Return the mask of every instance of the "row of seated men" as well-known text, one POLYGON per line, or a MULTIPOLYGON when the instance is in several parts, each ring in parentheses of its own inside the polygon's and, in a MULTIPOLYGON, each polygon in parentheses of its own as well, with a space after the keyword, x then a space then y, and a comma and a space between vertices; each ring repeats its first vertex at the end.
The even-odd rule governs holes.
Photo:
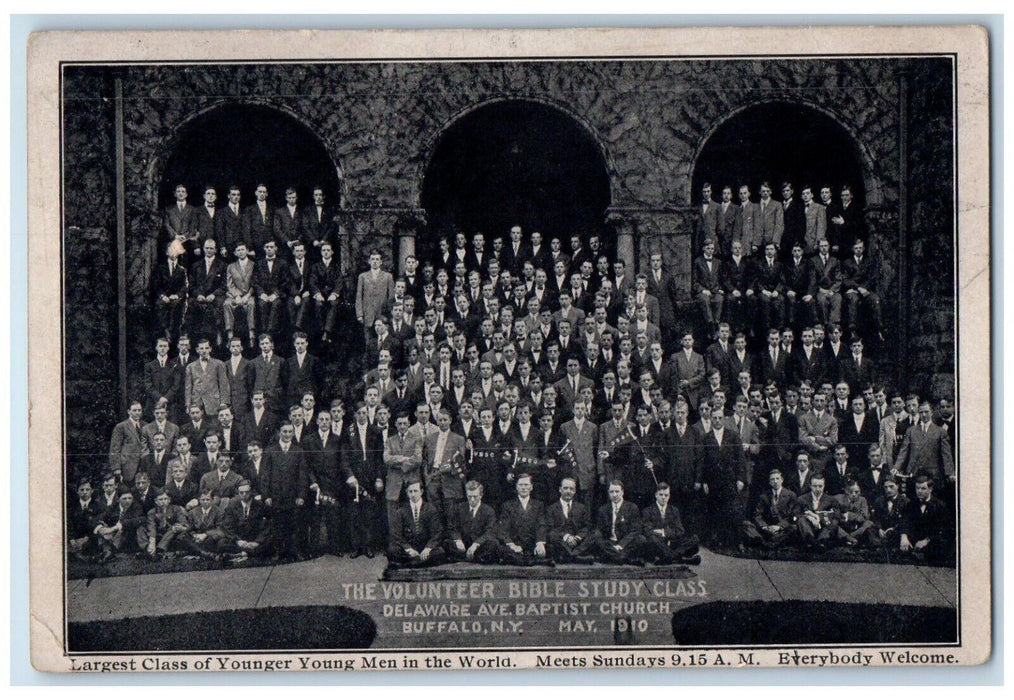
POLYGON ((468 481, 464 487, 466 499, 444 515, 431 503, 423 500, 423 484, 411 480, 406 486, 408 501, 396 510, 392 519, 387 555, 391 567, 435 566, 448 561, 467 561, 485 564, 499 563, 524 566, 567 563, 646 564, 699 563, 697 537, 686 535, 677 506, 670 503, 670 487, 664 482, 658 482, 653 503, 642 508, 624 499, 623 481, 613 479, 608 486, 608 502, 595 512, 575 498, 577 491, 577 479, 567 476, 559 479, 558 498, 542 501, 533 498, 533 477, 522 471, 514 479, 516 495, 505 500, 497 509, 483 501, 484 487, 477 481, 468 481))
POLYGON ((904 492, 899 479, 887 474, 872 500, 863 494, 859 482, 850 476, 843 493, 834 496, 825 491, 829 478, 820 472, 814 473, 799 494, 785 487, 781 470, 773 469, 768 476, 768 486, 758 500, 750 519, 742 523, 744 543, 774 549, 797 544, 809 549, 824 550, 835 546, 878 548, 934 563, 953 563, 955 538, 953 524, 946 505, 934 495, 934 478, 924 474, 915 477, 913 484, 914 498, 910 499, 904 492))

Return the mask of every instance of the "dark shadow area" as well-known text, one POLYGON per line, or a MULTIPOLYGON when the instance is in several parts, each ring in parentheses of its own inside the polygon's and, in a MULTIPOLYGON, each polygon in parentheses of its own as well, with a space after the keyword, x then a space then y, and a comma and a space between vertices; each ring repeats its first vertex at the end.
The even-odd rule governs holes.
POLYGON ((342 606, 298 606, 226 611, 218 611, 70 624, 68 631, 68 648, 73 652, 209 651, 306 649, 313 650, 370 648, 376 636, 376 624, 368 614, 342 606))
POLYGON ((462 230, 469 234, 482 231, 488 239, 506 235, 513 224, 520 224, 526 234, 538 229, 547 243, 551 237, 560 236, 566 248, 571 233, 604 235, 607 250, 611 245, 603 220, 610 201, 609 179, 601 151, 589 133, 569 116, 543 104, 517 100, 481 107, 454 123, 441 137, 427 168, 421 194, 421 205, 427 210, 428 234, 418 241, 421 256, 427 256, 436 249, 436 237, 462 230))
POLYGON ((760 547, 748 547, 742 551, 736 547, 708 546, 715 553, 727 556, 756 560, 769 560, 811 562, 847 562, 929 566, 953 568, 955 564, 952 557, 941 562, 928 561, 923 557, 897 550, 890 551, 882 547, 863 547, 857 548, 845 546, 834 547, 824 550, 811 550, 800 546, 788 544, 775 549, 760 547))
POLYGON ((193 119, 183 128, 165 168, 159 190, 159 208, 174 202, 173 189, 181 181, 188 189, 190 203, 196 205, 203 203, 202 190, 209 183, 217 188, 219 206, 226 206, 228 187, 237 183, 242 189, 241 206, 254 203, 254 191, 258 183, 267 184, 271 206, 282 206, 285 187, 296 186, 301 206, 311 203, 312 188, 316 185, 323 186, 328 203, 335 205, 339 200, 339 184, 337 171, 324 145, 315 134, 295 119, 275 109, 250 105, 225 105, 193 119))
POLYGON ((623 580, 658 579, 682 579, 693 578, 698 576, 690 567, 683 565, 649 566, 633 566, 594 564, 558 564, 553 567, 534 566, 528 567, 501 565, 482 565, 461 562, 426 568, 386 568, 383 575, 383 580, 413 582, 455 580, 513 580, 517 579, 556 580, 616 579, 623 580))
POLYGON ((797 198, 803 185, 812 185, 815 201, 819 201, 819 191, 822 185, 830 185, 837 202, 842 185, 849 184, 858 204, 865 204, 865 190, 862 167, 856 143, 840 124, 830 117, 812 108, 788 103, 772 102, 749 107, 730 118, 717 128, 706 143, 694 167, 692 182, 692 203, 699 203, 702 185, 711 182, 713 199, 719 202, 723 186, 728 185, 733 188, 733 201, 738 203, 738 187, 742 184, 749 185, 754 201, 758 200, 759 184, 767 180, 773 189, 773 198, 780 199, 780 184, 787 180, 794 184, 797 198))
POLYGON ((673 614, 672 625, 675 644, 682 645, 783 644, 790 642, 795 645, 814 644, 924 644, 954 642, 957 637, 957 612, 951 608, 812 601, 756 602, 721 602, 707 603, 683 609, 673 614))

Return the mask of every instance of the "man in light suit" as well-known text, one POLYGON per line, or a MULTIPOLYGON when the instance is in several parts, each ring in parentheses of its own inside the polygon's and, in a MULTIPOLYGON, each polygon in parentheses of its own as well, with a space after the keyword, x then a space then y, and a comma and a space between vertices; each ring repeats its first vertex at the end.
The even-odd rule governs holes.
POLYGON ((919 421, 908 429, 894 465, 895 471, 909 475, 925 474, 931 476, 943 501, 953 504, 953 492, 956 475, 950 444, 950 439, 946 430, 933 422, 932 407, 929 401, 922 401, 918 408, 919 421))
POLYGON ((741 185, 738 192, 739 198, 739 216, 733 238, 741 242, 743 255, 748 257, 758 255, 760 251, 759 218, 759 205, 751 201, 751 194, 748 185, 741 185))
POLYGON ((168 410, 166 402, 162 401, 156 407, 154 413, 154 420, 146 425, 142 428, 142 434, 150 451, 154 451, 154 435, 161 433, 165 439, 165 446, 168 451, 172 451, 176 439, 180 431, 179 426, 168 420, 168 410))
POLYGON ((758 217, 756 225, 756 229, 761 249, 769 243, 774 243, 776 248, 780 248, 782 236, 784 231, 784 214, 782 204, 771 199, 772 190, 768 182, 763 182, 760 188, 760 201, 758 205, 758 217))
POLYGON ((436 416, 438 431, 427 436, 424 441, 424 472, 427 499, 436 509, 444 526, 449 528, 455 505, 464 499, 464 467, 466 450, 465 439, 450 430, 452 419, 448 410, 442 409, 436 416))
POLYGON ((200 403, 207 415, 216 415, 219 406, 231 400, 231 390, 225 364, 221 361, 211 357, 211 342, 206 339, 200 339, 197 346, 198 360, 189 364, 186 369, 185 384, 185 402, 188 407, 200 403))
POLYGON ((226 273, 226 295, 223 303, 224 321, 227 337, 230 341, 233 337, 235 308, 242 308, 245 313, 245 318, 251 346, 254 344, 256 325, 254 291, 253 287, 254 263, 248 259, 246 243, 239 241, 234 248, 236 260, 228 266, 226 273))
POLYGON ((109 467, 112 472, 119 475, 124 482, 132 483, 142 456, 148 454, 149 450, 142 434, 141 418, 142 414, 142 406, 140 401, 132 401, 129 407, 127 419, 119 423, 114 427, 110 441, 109 454, 109 467))
POLYGON ((588 419, 586 403, 575 403, 573 411, 573 419, 564 423, 559 430, 572 449, 576 464, 575 481, 579 491, 580 501, 589 509, 595 505, 595 492, 598 482, 597 463, 595 449, 598 426, 588 419))
POLYGON ((804 207, 805 227, 805 234, 804 238, 806 255, 811 256, 817 252, 820 241, 827 239, 826 232, 826 209, 822 204, 815 202, 812 188, 806 184, 801 191, 801 196, 804 207))
POLYGON ((825 471, 831 461, 832 449, 838 442, 838 421, 826 410, 827 398, 822 392, 816 392, 812 398, 813 410, 798 416, 799 430, 799 441, 809 454, 815 469, 819 471, 825 471))
POLYGON ((580 397, 581 390, 587 387, 594 389, 594 381, 580 374, 580 362, 577 357, 573 356, 567 359, 566 376, 558 381, 553 385, 565 408, 569 410, 580 397))
POLYGON ((719 205, 712 200, 712 189, 710 183, 704 183, 702 187, 701 200, 696 209, 694 232, 694 252, 698 253, 702 250, 705 241, 715 239, 717 235, 719 212, 719 205))
POLYGON ((694 339, 692 332, 685 332, 681 340, 682 349, 673 354, 659 379, 659 382, 670 401, 675 401, 677 396, 683 395, 691 406, 697 406, 699 390, 705 382, 706 368, 704 358, 693 349, 694 339))
POLYGON ((386 471, 385 496, 387 504, 387 514, 392 530, 394 526, 394 517, 400 506, 403 491, 407 483, 421 480, 421 469, 423 454, 423 440, 420 434, 409 431, 410 420, 407 413, 396 414, 395 422, 396 434, 389 437, 384 448, 383 460, 386 471))
POLYGON ((394 281, 391 274, 381 269, 382 258, 379 251, 371 251, 369 258, 370 270, 362 273, 358 276, 355 306, 357 320, 363 325, 365 338, 369 339, 374 320, 383 313, 385 306, 394 297, 394 281))

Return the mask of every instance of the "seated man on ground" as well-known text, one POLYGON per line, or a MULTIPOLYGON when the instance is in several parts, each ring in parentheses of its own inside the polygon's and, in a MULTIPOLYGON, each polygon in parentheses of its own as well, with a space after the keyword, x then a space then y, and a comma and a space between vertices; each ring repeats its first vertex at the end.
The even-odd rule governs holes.
POLYGON ((577 480, 573 477, 567 476, 562 479, 559 488, 560 498, 549 505, 545 514, 547 534, 547 546, 549 554, 556 563, 576 563, 589 564, 594 563, 596 554, 602 551, 603 543, 601 537, 593 527, 588 508, 582 503, 575 500, 577 489, 577 480))
POLYGON ((898 482, 893 476, 887 475, 883 481, 883 491, 873 500, 873 518, 876 524, 875 531, 877 541, 892 550, 899 550, 902 524, 909 507, 909 499, 905 494, 901 493, 898 482))
POLYGON ((815 473, 810 480, 810 491, 801 495, 796 501, 796 522, 798 534, 802 545, 809 549, 825 550, 835 542, 838 537, 838 525, 840 518, 840 510, 836 500, 824 492, 825 479, 822 473, 815 473))
POLYGON ((143 535, 145 541, 141 544, 145 553, 151 560, 164 558, 174 551, 182 551, 184 548, 182 535, 189 530, 189 523, 185 509, 181 506, 172 504, 169 494, 163 489, 156 489, 155 506, 147 514, 146 527, 138 530, 139 545, 143 535))
POLYGON ((950 564, 953 560, 953 550, 954 544, 949 512, 942 501, 934 496, 934 482, 932 478, 924 474, 915 478, 916 499, 910 503, 901 525, 900 550, 920 560, 933 564, 950 564))
POLYGON ((138 550, 138 530, 145 525, 145 515, 141 510, 140 505, 135 502, 133 493, 128 490, 124 490, 119 493, 117 504, 106 510, 94 531, 98 538, 99 545, 102 549, 101 561, 107 561, 120 552, 133 553, 138 550))
POLYGON ((851 547, 872 545, 876 543, 874 524, 866 498, 861 495, 861 488, 854 478, 847 481, 844 493, 836 497, 841 514, 841 518, 839 522, 839 536, 846 545, 851 547))
POLYGON ((444 547, 451 560, 491 564, 498 563, 501 557, 501 548, 497 538, 497 517, 493 508, 482 502, 483 486, 478 481, 470 480, 465 484, 466 502, 458 504, 455 508, 452 518, 451 531, 444 547))
POLYGON ((597 528, 604 541, 602 561, 609 564, 629 564, 641 566, 645 563, 640 557, 645 541, 641 528, 640 510, 632 503, 624 500, 624 488, 622 480, 614 479, 608 484, 608 497, 610 502, 598 509, 597 528))
POLYGON ((553 561, 549 558, 546 547, 547 535, 546 523, 544 517, 545 509, 543 504, 531 497, 532 489, 532 477, 526 473, 520 473, 515 480, 517 496, 504 502, 501 508, 499 523, 499 533, 500 539, 505 548, 503 555, 503 563, 521 566, 530 566, 538 564, 553 566, 553 561))
POLYGON ((69 510, 67 522, 68 551, 80 559, 88 560, 100 553, 97 537, 94 531, 104 511, 98 499, 94 498, 92 484, 86 479, 82 479, 77 486, 77 499, 72 501, 68 504, 69 510))
POLYGON ((443 531, 440 516, 434 506, 422 500, 422 483, 412 480, 405 487, 408 502, 400 507, 396 513, 391 524, 390 541, 387 551, 387 558, 391 567, 426 567, 439 565, 446 560, 446 555, 441 546, 443 531))
POLYGON ((770 470, 768 479, 769 487, 760 497, 754 510, 753 520, 743 522, 743 533, 746 544, 763 546, 774 549, 786 543, 791 537, 794 531, 797 498, 795 492, 783 487, 783 477, 780 469, 775 468, 770 470))
POLYGON ((644 536, 646 540, 643 551, 645 560, 661 564, 671 564, 677 562, 698 565, 701 561, 698 551, 698 538, 685 533, 678 508, 669 502, 671 494, 669 484, 663 481, 658 484, 655 493, 655 504, 642 508, 641 517, 644 536))
POLYGON ((236 554, 236 559, 242 560, 250 556, 264 557, 270 554, 269 528, 266 516, 266 508, 260 498, 255 498, 253 486, 249 480, 243 479, 237 487, 237 496, 229 501, 224 510, 223 537, 219 543, 219 552, 236 554))
POLYGON ((190 552, 198 556, 215 559, 219 553, 219 542, 225 538, 224 525, 224 513, 215 503, 214 493, 210 490, 202 490, 198 500, 198 505, 188 511, 188 522, 190 527, 184 542, 190 552))

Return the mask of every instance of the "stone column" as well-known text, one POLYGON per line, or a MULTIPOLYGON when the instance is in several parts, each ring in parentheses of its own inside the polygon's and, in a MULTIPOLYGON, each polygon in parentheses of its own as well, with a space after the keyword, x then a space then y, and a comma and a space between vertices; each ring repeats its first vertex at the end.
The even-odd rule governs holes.
POLYGON ((692 207, 680 208, 655 208, 631 206, 627 207, 612 207, 607 210, 607 223, 614 226, 617 232, 617 256, 627 261, 628 274, 649 270, 650 254, 657 252, 662 252, 664 268, 677 280, 678 287, 689 299, 690 289, 691 251, 690 247, 691 229, 689 224, 692 207))
POLYGON ((340 243, 343 273, 352 275, 365 268, 367 250, 378 249, 384 259, 385 267, 396 274, 401 271, 405 256, 414 254, 416 233, 425 226, 424 210, 411 207, 346 207, 338 214, 340 243))

